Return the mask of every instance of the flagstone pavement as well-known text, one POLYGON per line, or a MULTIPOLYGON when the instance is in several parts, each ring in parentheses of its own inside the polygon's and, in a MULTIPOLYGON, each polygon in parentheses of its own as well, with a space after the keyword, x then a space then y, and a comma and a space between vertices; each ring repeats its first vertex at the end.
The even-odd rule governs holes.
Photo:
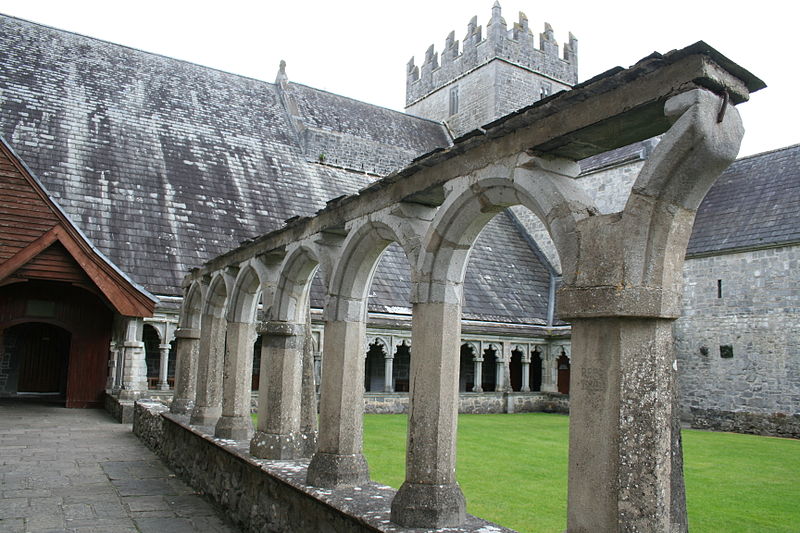
POLYGON ((0 400, 0 532, 141 533, 181 533, 185 532, 232 533, 240 530, 231 526, 214 506, 174 476, 153 453, 134 436, 129 425, 118 424, 104 410, 68 409, 50 404, 0 400))

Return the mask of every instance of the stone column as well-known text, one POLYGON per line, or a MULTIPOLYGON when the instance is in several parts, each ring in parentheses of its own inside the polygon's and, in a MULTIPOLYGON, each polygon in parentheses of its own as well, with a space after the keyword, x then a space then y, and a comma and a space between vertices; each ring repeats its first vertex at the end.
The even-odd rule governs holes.
POLYGON ((521 378, 522 380, 520 392, 530 392, 530 360, 522 357, 521 364, 521 378))
POLYGON ((483 393, 482 382, 482 369, 483 357, 474 357, 474 383, 473 392, 479 393, 483 393))
POLYGON ((502 359, 498 359, 496 362, 495 389, 496 392, 502 392, 506 391, 505 368, 505 361, 502 359))
POLYGON ((266 322, 262 339, 262 351, 259 392, 258 427, 250 442, 250 453, 256 457, 267 459, 296 459, 301 457, 304 449, 300 429, 302 374, 302 357, 305 335, 305 328, 303 324, 274 321, 266 322))
POLYGON ((542 377, 541 392, 557 392, 557 354, 556 356, 557 347, 550 345, 541 345, 540 347, 542 362, 542 377))
POLYGON ((312 457, 317 450, 318 440, 318 420, 317 395, 314 362, 314 343, 311 328, 310 307, 305 328, 302 363, 301 394, 301 418, 300 429, 302 441, 302 457, 312 457))
POLYGON ((384 392, 389 393, 394 393, 393 374, 393 354, 387 354, 385 357, 385 379, 384 392))
POLYGON ((122 374, 122 389, 120 393, 120 399, 137 399, 148 390, 145 348, 142 338, 143 323, 141 318, 128 318, 125 328, 125 338, 122 348, 123 355, 122 374))
POLYGON ((187 328, 178 328, 175 333, 176 341, 176 358, 175 389, 170 411, 174 414, 186 415, 191 413, 195 403, 200 330, 187 328))
POLYGON ((687 526, 675 385, 677 366, 673 347, 672 324, 681 314, 682 267, 697 207, 719 174, 735 159, 744 132, 737 112, 727 101, 706 90, 695 89, 671 98, 665 104, 665 117, 673 123, 641 170, 622 212, 581 218, 574 226, 578 239, 574 264, 564 265, 564 281, 558 297, 559 316, 572 324, 568 525, 569 533, 598 532, 686 532, 687 526))
POLYGON ((159 345, 160 356, 159 367, 159 389, 163 391, 169 391, 168 376, 169 352, 171 347, 170 344, 163 343, 159 345))
POLYGON ((368 467, 362 451, 363 407, 365 361, 363 345, 367 329, 363 321, 328 320, 325 325, 325 335, 326 343, 324 368, 320 390, 320 422, 319 447, 308 468, 308 484, 328 488, 357 485, 369 481, 368 467))
POLYGON ((406 465, 406 479, 393 500, 391 507, 391 521, 406 527, 436 528, 460 525, 466 520, 464 496, 455 478, 456 454, 456 433, 459 397, 458 387, 461 307, 459 303, 413 303, 412 340, 414 351, 411 360, 411 374, 410 408, 406 465))
POLYGON ((253 356, 253 347, 255 339, 255 327, 253 323, 228 321, 227 326, 227 339, 224 360, 222 387, 222 414, 215 426, 215 437, 234 440, 247 440, 252 436, 253 428, 250 412, 253 356))
POLYGON ((118 374, 117 370, 119 366, 119 352, 116 341, 112 340, 109 346, 109 351, 108 374, 106 382, 106 389, 109 391, 115 392, 119 389, 118 378, 118 374))
POLYGON ((190 421, 191 425, 214 426, 222 412, 222 386, 226 330, 226 321, 221 317, 206 314, 201 317, 201 333, 199 343, 199 353, 197 371, 196 394, 195 402, 190 421))

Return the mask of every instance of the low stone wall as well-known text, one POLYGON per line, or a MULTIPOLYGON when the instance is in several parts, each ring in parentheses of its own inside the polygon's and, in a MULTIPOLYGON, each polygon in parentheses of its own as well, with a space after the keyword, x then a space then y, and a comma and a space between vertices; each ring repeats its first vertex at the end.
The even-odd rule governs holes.
POLYGON ((128 424, 132 423, 134 415, 134 402, 127 400, 121 400, 112 394, 106 393, 104 399, 104 408, 114 419, 121 423, 128 424))
MULTIPOLYGON (((134 420, 134 430, 139 438, 155 451, 180 478, 218 504, 244 532, 297 532, 344 533, 381 532, 392 533, 421 531, 402 528, 390 523, 390 503, 396 490, 373 482, 357 487, 329 490, 316 488, 305 485, 307 461, 278 461, 256 460, 247 453, 248 443, 216 439, 187 424, 186 418, 170 414, 162 407, 149 402, 137 402, 134 420)), ((512 530, 469 516, 465 526, 445 529, 450 533, 513 533, 512 530)))
MULTIPOLYGON (((459 400, 459 413, 466 414, 492 414, 534 412, 548 412, 569 413, 569 396, 557 393, 541 392, 520 392, 498 393, 489 392, 487 393, 461 393, 459 400)), ((409 397, 408 393, 369 393, 365 394, 365 414, 408 414, 409 397)))
POLYGON ((721 411, 708 409, 690 408, 691 418, 690 423, 692 428, 782 437, 793 438, 800 438, 800 414, 789 415, 782 413, 763 414, 757 413, 721 411))

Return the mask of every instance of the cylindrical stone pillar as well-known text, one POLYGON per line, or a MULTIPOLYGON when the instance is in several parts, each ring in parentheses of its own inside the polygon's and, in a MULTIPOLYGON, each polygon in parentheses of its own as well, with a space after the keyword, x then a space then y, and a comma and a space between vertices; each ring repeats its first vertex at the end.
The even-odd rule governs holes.
POLYGON ((473 392, 479 393, 483 393, 482 382, 482 370, 483 358, 474 358, 474 383, 473 392))
POLYGON ((174 414, 179 414, 183 415, 191 413, 195 402, 200 330, 187 328, 178 328, 175 333, 176 341, 175 388, 170 411, 174 414))
POLYGON ((366 328, 363 321, 327 321, 325 325, 325 336, 326 342, 324 368, 320 390, 320 426, 318 450, 309 466, 307 479, 310 485, 330 488, 357 485, 369 481, 368 467, 362 451, 363 407, 365 361, 363 350, 366 328))
POLYGON ((406 479, 393 500, 391 507, 391 521, 406 527, 435 528, 458 526, 466 520, 466 502, 455 477, 456 455, 456 435, 459 395, 458 391, 461 305, 457 303, 415 303, 413 307, 410 408, 406 463, 406 479))
POLYGON ((221 414, 222 406, 222 386, 226 329, 226 321, 222 318, 207 314, 201 318, 201 331, 197 372, 196 393, 195 403, 190 421, 191 425, 214 426, 221 414))
POLYGON ((158 385, 160 390, 165 391, 169 390, 168 377, 169 354, 170 348, 170 344, 162 344, 159 345, 160 356, 159 367, 159 380, 158 385))
POLYGON ((522 375, 521 379, 522 381, 520 391, 523 392, 530 392, 530 362, 526 360, 522 360, 521 365, 522 375))
POLYGON ((389 393, 394 393, 393 372, 393 355, 386 355, 385 360, 385 377, 384 392, 389 393))
POLYGON ((258 427, 250 442, 250 453, 256 457, 267 459, 296 459, 301 457, 304 450, 300 428, 302 375, 302 358, 305 336, 305 328, 303 324, 272 321, 266 324, 262 339, 262 352, 259 389, 258 427))
POLYGON ((253 428, 250 412, 253 356, 253 348, 255 337, 255 329, 254 324, 247 322, 237 322, 229 321, 227 325, 227 340, 224 360, 222 404, 222 414, 215 426, 215 436, 220 438, 236 440, 247 440, 252 436, 253 428))

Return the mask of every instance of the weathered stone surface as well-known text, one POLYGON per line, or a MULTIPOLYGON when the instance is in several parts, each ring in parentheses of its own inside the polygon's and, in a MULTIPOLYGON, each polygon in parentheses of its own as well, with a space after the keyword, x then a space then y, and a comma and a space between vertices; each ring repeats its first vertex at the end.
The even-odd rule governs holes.
MULTIPOLYGON (((160 416, 163 420, 163 441, 159 448, 162 457, 175 472, 191 486, 219 504, 241 531, 326 532, 349 533, 381 532, 396 533, 416 531, 401 527, 390 522, 390 502, 395 494, 394 489, 371 482, 353 487, 344 487, 334 490, 315 488, 306 484, 307 463, 303 461, 276 461, 255 459, 247 454, 245 445, 215 438, 183 423, 174 415, 153 413, 145 416, 160 416)), ((453 533, 514 533, 507 529, 466 514, 464 525, 447 530, 453 533)), ((180 506, 174 504, 173 509, 179 510, 180 506)), ((139 424, 144 429, 148 424, 139 424)))

